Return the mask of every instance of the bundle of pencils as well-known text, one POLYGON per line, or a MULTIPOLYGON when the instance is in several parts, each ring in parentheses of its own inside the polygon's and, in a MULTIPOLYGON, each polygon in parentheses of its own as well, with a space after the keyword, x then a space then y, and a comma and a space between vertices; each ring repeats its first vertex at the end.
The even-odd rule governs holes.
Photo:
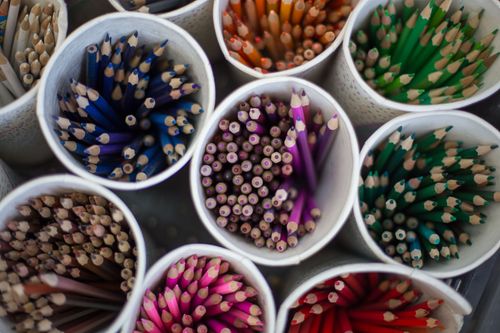
POLYGON ((231 56, 243 64, 263 73, 281 71, 305 64, 313 59, 331 45, 342 29, 352 9, 350 0, 229 0, 229 7, 222 14, 222 28, 225 41, 231 56))
POLYGON ((136 252, 135 242, 122 212, 104 198, 99 196, 74 192, 55 195, 44 195, 31 199, 26 203, 18 206, 18 217, 6 222, 6 229, 0 231, 0 290, 2 294, 0 301, 0 317, 8 316, 12 321, 16 332, 69 332, 92 333, 107 325, 120 312, 129 292, 133 288, 135 276, 136 252))
POLYGON ((38 82, 44 68, 53 52, 59 31, 58 26, 59 11, 54 9, 52 2, 42 6, 38 3, 30 7, 26 5, 21 7, 21 0, 3 0, 0 4, 0 43, 2 47, 0 51, 0 105, 6 105, 18 98, 38 82))
POLYGON ((412 286, 411 280, 396 276, 377 273, 355 273, 342 275, 326 281, 318 285, 297 300, 290 311, 291 320, 289 326, 288 333, 317 333, 322 332, 345 333, 394 333, 427 332, 434 328, 444 328, 439 320, 429 316, 444 302, 439 299, 428 298, 417 289, 412 286))
POLYGON ((381 5, 374 11, 370 19, 368 28, 357 31, 349 44, 350 51, 356 67, 368 84, 380 94, 392 100, 403 103, 428 105, 459 101, 475 94, 481 87, 482 75, 492 66, 499 53, 494 53, 491 44, 497 33, 497 29, 477 40, 474 35, 479 25, 482 11, 465 13, 463 6, 446 17, 453 0, 430 0, 422 10, 415 8, 414 0, 404 0, 402 9, 398 12, 393 0, 389 0, 385 8, 381 5))
POLYGON ((140 316, 136 322, 136 332, 161 333, 168 332, 199 333, 216 332, 220 333, 241 332, 260 332, 264 330, 265 323, 262 319, 262 311, 257 302, 257 290, 244 281, 244 276, 233 271, 231 265, 223 259, 192 255, 186 259, 182 259, 168 268, 162 283, 153 290, 148 289, 144 296, 140 316))
POLYGON ((193 1, 194 0, 120 0, 120 2, 125 9, 135 11, 154 14, 166 12, 179 8, 193 1))
POLYGON ((267 95, 253 96, 237 105, 237 119, 224 118, 219 123, 219 131, 206 146, 201 169, 202 183, 206 196, 205 206, 217 216, 216 224, 234 233, 238 232, 255 243, 257 247, 267 246, 280 252, 297 245, 300 237, 315 229, 316 221, 320 216, 320 211, 315 202, 314 196, 317 185, 317 178, 339 125, 337 113, 325 123, 321 111, 314 112, 311 108, 308 96, 303 90, 299 95, 293 91, 290 104, 277 100, 273 100, 267 95))
POLYGON ((167 42, 166 40, 147 53, 145 46, 138 46, 138 33, 134 32, 131 36, 122 36, 113 47, 111 38, 108 34, 100 47, 96 44, 88 46, 86 50, 86 85, 71 79, 70 90, 65 96, 58 95, 61 116, 54 118, 59 128, 56 132, 65 148, 76 155, 84 164, 90 173, 115 180, 128 181, 143 181, 177 162, 185 153, 190 136, 195 130, 192 123, 194 116, 203 112, 200 105, 184 98, 198 91, 200 86, 190 82, 186 74, 189 64, 177 64, 163 57, 167 42))
POLYGON ((415 133, 403 135, 401 126, 365 158, 359 188, 360 209, 371 236, 384 250, 387 255, 400 262, 420 269, 428 259, 437 262, 442 258, 448 260, 454 257, 458 259, 458 243, 471 245, 469 234, 464 231, 463 227, 485 223, 487 216, 479 211, 484 207, 500 200, 500 193, 484 189, 493 184, 495 168, 487 165, 483 157, 498 145, 480 145, 467 148, 460 141, 444 140, 452 126, 437 129, 425 135, 417 137, 415 133))

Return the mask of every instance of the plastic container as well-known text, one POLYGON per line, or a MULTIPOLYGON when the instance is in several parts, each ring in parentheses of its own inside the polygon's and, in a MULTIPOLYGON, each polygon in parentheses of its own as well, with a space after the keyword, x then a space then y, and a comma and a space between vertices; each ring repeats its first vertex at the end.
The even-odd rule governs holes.
POLYGON ((121 333, 132 333, 140 307, 142 303, 142 296, 148 288, 152 289, 165 276, 165 272, 169 266, 182 258, 185 258, 195 254, 199 256, 205 256, 220 257, 231 264, 232 269, 239 274, 243 275, 246 282, 258 291, 258 300, 263 312, 263 319, 265 323, 263 333, 274 333, 276 313, 274 301, 271 290, 262 274, 252 262, 238 254, 223 248, 211 245, 201 244, 191 244, 175 249, 164 256, 152 266, 148 272, 141 291, 141 299, 135 300, 133 306, 128 313, 129 318, 123 327, 121 333))
MULTIPOLYGON (((323 81, 325 72, 330 64, 331 56, 337 49, 341 45, 345 31, 345 26, 329 47, 328 47, 320 54, 312 60, 305 64, 294 68, 282 71, 265 74, 259 72, 241 63, 230 56, 223 36, 222 25, 222 13, 228 6, 229 0, 214 0, 213 13, 213 23, 219 47, 225 59, 229 62, 234 78, 240 83, 246 83, 252 80, 266 78, 286 76, 293 76, 303 78, 318 83, 323 81)), ((358 0, 352 0, 352 5, 356 11, 358 0)), ((351 19, 352 13, 349 19, 351 19)))
MULTIPOLYGON (((351 15, 350 19, 346 24, 342 49, 336 55, 324 85, 327 89, 345 108, 354 125, 381 124, 407 112, 427 112, 431 111, 461 109, 484 99, 500 90, 500 82, 498 78, 500 74, 500 61, 496 61, 492 67, 484 74, 484 84, 477 93, 470 97, 461 101, 432 105, 411 105, 392 101, 380 95, 367 84, 356 69, 348 48, 351 37, 359 29, 366 26, 372 13, 379 4, 386 4, 387 0, 362 1, 357 8, 351 15)), ((463 5, 465 13, 478 11, 484 9, 481 22, 475 34, 475 38, 480 38, 498 27, 498 17, 500 17, 500 2, 496 0, 472 0, 468 1, 453 1, 450 12, 463 5)), ((500 38, 496 38, 492 44, 495 53, 500 49, 500 38)), ((416 5, 422 9, 427 0, 416 0, 416 5)), ((397 0, 396 5, 401 6, 402 0, 397 0)))
MULTIPOLYGON (((135 303, 142 298, 142 292, 141 287, 143 284, 146 267, 146 249, 141 230, 134 216, 120 198, 110 191, 98 185, 75 176, 61 174, 52 176, 38 178, 24 184, 13 191, 0 202, 0 229, 3 229, 6 222, 11 218, 17 215, 16 207, 21 204, 26 203, 29 199, 42 194, 57 194, 66 191, 77 191, 85 193, 98 195, 113 203, 116 207, 122 211, 133 235, 138 251, 137 250, 135 285, 134 289, 119 315, 110 323, 107 329, 100 333, 114 333, 118 331, 127 317, 135 303)), ((0 331, 4 333, 15 333, 3 317, 0 321, 0 331)))
POLYGON ((208 59, 199 45, 187 32, 170 22, 151 15, 132 12, 124 12, 105 15, 88 22, 75 30, 59 50, 53 55, 40 84, 40 94, 37 106, 37 116, 44 135, 50 147, 59 160, 72 172, 82 177, 110 188, 122 190, 135 190, 149 187, 157 184, 172 176, 188 162, 192 155, 199 138, 201 130, 204 126, 212 113, 215 101, 215 88, 213 75, 208 59), (111 180, 91 174, 60 143, 53 129, 56 125, 51 116, 59 114, 56 92, 66 89, 70 78, 78 78, 84 62, 85 47, 102 39, 107 32, 115 41, 117 36, 128 34, 135 30, 139 31, 139 42, 149 45, 162 41, 168 37, 169 41, 166 51, 170 58, 190 64, 189 76, 203 88, 196 94, 196 100, 206 111, 195 118, 195 127, 197 131, 191 141, 185 154, 177 163, 148 179, 141 182, 123 182, 111 180))
MULTIPOLYGON (((194 0, 186 5, 174 10, 163 13, 156 14, 156 16, 170 21, 178 25, 190 33, 200 44, 211 60, 215 60, 221 58, 221 54, 216 41, 215 34, 213 29, 211 13, 212 13, 213 0, 194 0)), ((127 10, 121 5, 120 0, 108 0, 111 5, 118 11, 122 12, 127 10)))
MULTIPOLYGON (((49 148, 44 141, 40 128, 35 115, 36 99, 40 84, 38 84, 13 102, 5 106, 0 108, 0 156, 9 163, 29 165, 38 164, 50 158, 52 155, 49 148)), ((66 38, 68 26, 68 16, 66 4, 63 0, 23 0, 21 4, 53 3, 55 8, 60 10, 58 19, 59 31, 56 42, 55 48, 58 49, 66 38)))
MULTIPOLYGON (((500 144, 500 132, 481 118, 462 111, 441 111, 416 114, 409 114, 395 118, 377 130, 366 142, 361 151, 360 161, 363 161, 369 151, 383 141, 400 126, 403 126, 403 133, 416 132, 418 136, 434 129, 450 125, 454 126, 445 138, 452 140, 462 140, 467 147, 479 144, 500 144)), ((480 210, 488 216, 487 223, 475 226, 465 226, 465 230, 471 235, 472 246, 460 245, 459 249, 460 259, 454 259, 437 263, 428 260, 421 270, 437 278, 451 278, 467 273, 480 265, 496 253, 500 247, 500 227, 496 222, 500 216, 500 205, 494 203, 480 210)), ((348 223, 355 223, 356 227, 350 226, 352 232, 348 236, 351 244, 356 244, 356 248, 365 254, 387 263, 394 264, 398 263, 385 254, 385 253, 371 237, 364 223, 359 207, 359 199, 356 195, 353 212, 355 220, 348 223)), ((489 165, 500 166, 500 152, 497 148, 484 157, 489 165)), ((488 190, 499 190, 499 184, 488 190)), ((498 170, 491 174, 499 177, 498 170)))
POLYGON ((241 87, 228 96, 218 107, 202 134, 191 164, 190 175, 190 184, 192 197, 199 216, 210 233, 224 246, 249 258, 260 265, 277 266, 295 265, 317 252, 327 244, 338 232, 348 216, 357 188, 358 143, 352 126, 347 116, 341 107, 329 94, 319 87, 303 79, 288 77, 279 77, 259 80, 250 83, 241 87), (240 101, 245 100, 252 95, 265 93, 273 97, 288 100, 291 95, 292 88, 305 90, 311 101, 311 109, 321 109, 327 118, 335 112, 339 115, 340 122, 338 132, 325 163, 315 196, 318 205, 322 212, 322 217, 317 221, 316 230, 312 233, 303 237, 295 248, 290 248, 281 253, 264 248, 257 248, 238 234, 233 234, 216 225, 214 215, 205 206, 205 197, 201 183, 200 169, 205 146, 208 141, 218 129, 218 122, 222 118, 235 113, 235 107, 240 101))
POLYGON ((436 298, 443 299, 444 303, 435 311, 432 317, 439 319, 446 329, 438 332, 445 333, 458 333, 463 325, 463 317, 471 313, 472 309, 467 300, 443 282, 411 268, 399 265, 390 265, 379 263, 371 263, 359 258, 341 255, 335 257, 319 266, 314 265, 311 270, 302 270, 300 275, 296 274, 289 277, 287 298, 282 302, 278 313, 276 327, 276 333, 285 333, 289 320, 288 316, 291 305, 299 298, 319 283, 337 276, 349 273, 359 273, 376 272, 380 273, 393 274, 403 278, 411 279, 414 286, 423 292, 425 298, 436 298))

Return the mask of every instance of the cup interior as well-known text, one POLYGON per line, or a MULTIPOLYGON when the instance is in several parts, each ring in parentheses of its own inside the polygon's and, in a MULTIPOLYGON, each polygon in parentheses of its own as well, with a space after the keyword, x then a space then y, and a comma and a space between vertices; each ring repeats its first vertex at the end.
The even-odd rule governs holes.
MULTIPOLYGON (((136 286, 132 292, 130 299, 134 299, 138 297, 140 292, 139 288, 143 283, 146 265, 145 247, 143 237, 137 222, 131 212, 119 198, 111 192, 97 185, 85 181, 77 177, 68 175, 57 175, 39 178, 31 181, 17 188, 13 191, 0 202, 0 230, 2 230, 7 222, 11 219, 19 216, 16 209, 20 205, 25 204, 30 199, 39 195, 46 194, 58 194, 77 191, 88 194, 94 194, 104 197, 122 211, 133 234, 138 251, 136 273, 136 286)), ((127 301, 120 312, 104 331, 108 333, 115 332, 120 328, 124 320, 132 305, 132 301, 127 301)), ((0 320, 0 331, 6 333, 14 333, 10 324, 5 320, 0 320)))
MULTIPOLYGON (((495 61, 492 66, 487 72, 482 75, 482 79, 483 85, 475 94, 468 98, 461 101, 432 105, 413 105, 395 102, 380 95, 376 91, 369 87, 355 68, 353 60, 350 54, 348 46, 349 42, 355 33, 360 29, 367 29, 371 15, 378 5, 386 5, 388 0, 371 0, 361 2, 359 7, 351 17, 350 23, 346 26, 344 38, 343 51, 352 74, 364 90, 378 103, 394 109, 417 112, 422 111, 436 111, 446 109, 458 109, 484 99, 500 90, 500 82, 497 77, 500 73, 500 61, 495 61)), ((452 1, 449 13, 452 13, 464 5, 464 13, 470 13, 477 12, 484 9, 480 24, 474 35, 475 40, 479 40, 484 36, 490 33, 498 27, 498 17, 500 17, 500 3, 495 0, 473 0, 469 1, 452 1)), ((492 55, 500 50, 500 38, 496 37, 491 44, 494 48, 492 55)), ((416 6, 421 9, 428 3, 428 0, 415 0, 416 6)), ((396 0, 395 3, 399 13, 403 5, 403 0, 396 0)))
POLYGON ((280 266, 296 264, 315 253, 330 241, 341 228, 349 213, 355 191, 357 178, 356 168, 358 159, 358 146, 354 131, 347 116, 333 98, 320 88, 302 79, 288 77, 282 78, 265 79, 248 84, 237 90, 223 101, 218 107, 204 133, 192 161, 191 170, 191 184, 192 194, 198 213, 205 225, 215 238, 225 246, 248 257, 257 263, 272 266, 280 266), (201 183, 200 169, 205 146, 218 130, 218 122, 225 117, 235 117, 238 103, 253 95, 268 94, 272 97, 286 100, 290 98, 292 89, 302 89, 306 91, 311 101, 311 110, 321 110, 327 120, 333 113, 338 113, 340 121, 337 135, 331 147, 318 181, 318 188, 314 196, 323 214, 317 222, 315 231, 302 237, 296 248, 288 248, 285 252, 281 253, 264 248, 258 248, 238 234, 233 234, 215 224, 215 215, 205 207, 205 195, 201 183))
POLYGON ((155 17, 151 15, 128 12, 123 12, 98 17, 79 28, 68 38, 59 51, 54 54, 45 73, 37 109, 38 117, 45 137, 53 151, 63 164, 73 172, 80 176, 112 188, 126 190, 144 188, 160 182, 174 174, 188 162, 194 150, 194 143, 198 140, 201 129, 210 115, 214 106, 215 94, 213 76, 208 59, 194 39, 183 30, 170 22, 155 17), (196 130, 190 141, 185 155, 176 163, 143 182, 128 183, 111 180, 91 174, 84 168, 83 164, 79 161, 59 143, 59 139, 53 129, 58 128, 52 117, 60 114, 57 98, 57 93, 65 93, 69 88, 69 80, 73 78, 78 79, 83 78, 83 71, 85 67, 85 48, 89 45, 96 43, 100 44, 108 32, 114 42, 122 36, 132 34, 136 29, 139 33, 139 45, 146 45, 149 51, 156 44, 168 39, 166 53, 169 59, 173 59, 175 63, 190 64, 187 74, 193 82, 199 83, 201 87, 200 91, 193 95, 191 99, 201 104, 205 112, 193 118, 196 130))
MULTIPOLYGON (((360 161, 364 160, 368 152, 382 142, 400 126, 403 126, 403 133, 411 133, 415 132, 418 136, 429 132, 435 129, 451 125, 454 127, 446 136, 446 140, 458 140, 464 142, 464 147, 472 147, 476 145, 496 144, 500 143, 500 133, 492 126, 482 119, 468 113, 459 111, 444 111, 425 114, 416 114, 399 117, 385 125, 374 133, 366 142, 361 152, 360 161)), ((487 223, 479 225, 470 225, 462 224, 463 229, 471 235, 472 246, 459 245, 459 251, 460 259, 436 262, 428 259, 422 270, 440 278, 446 278, 463 274, 475 268, 492 256, 500 247, 500 228, 496 222, 500 217, 500 205, 495 202, 480 211, 488 216, 487 223)), ((383 251, 370 236, 363 221, 359 207, 359 199, 356 195, 354 207, 354 213, 358 227, 367 244, 378 257, 386 262, 397 263, 386 255, 383 251)), ((487 165, 496 166, 500 165, 500 152, 498 148, 484 156, 487 165)), ((498 191, 500 187, 498 183, 486 189, 490 191, 498 191)), ((498 178, 500 174, 497 169, 492 175, 498 178)))

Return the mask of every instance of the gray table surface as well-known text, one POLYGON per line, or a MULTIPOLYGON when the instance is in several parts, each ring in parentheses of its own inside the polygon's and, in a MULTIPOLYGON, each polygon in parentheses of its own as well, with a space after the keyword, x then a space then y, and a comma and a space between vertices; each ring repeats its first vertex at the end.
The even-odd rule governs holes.
MULTIPOLYGON (((218 244, 206 231, 197 215, 189 192, 188 165, 176 175, 159 185, 148 189, 134 192, 116 192, 130 208, 150 239, 155 251, 155 259, 173 249, 184 244, 197 242, 218 244), (163 232, 157 232, 159 227, 163 232)), ((471 273, 446 282, 467 298, 474 308, 473 313, 466 318, 462 333, 496 333, 500 331, 500 252, 471 273)), ((69 16, 69 32, 91 19, 114 10, 106 0, 68 0, 69 16)), ((496 128, 500 128, 500 92, 491 97, 465 109, 491 122, 496 128)), ((275 294, 277 307, 283 298, 282 291, 282 277, 292 270, 301 271, 301 265, 292 267, 280 268, 259 267, 267 278, 275 294)), ((221 61, 213 64, 217 88, 217 101, 221 100, 227 93, 236 88, 227 77, 227 64, 221 61)), ((55 158, 45 165, 35 168, 14 168, 26 180, 46 173, 68 172, 55 158)), ((361 145, 378 126, 355 128, 361 145)), ((332 251, 332 243, 316 256, 332 251)), ((500 221, 491 221, 491 223, 500 223, 500 221)))

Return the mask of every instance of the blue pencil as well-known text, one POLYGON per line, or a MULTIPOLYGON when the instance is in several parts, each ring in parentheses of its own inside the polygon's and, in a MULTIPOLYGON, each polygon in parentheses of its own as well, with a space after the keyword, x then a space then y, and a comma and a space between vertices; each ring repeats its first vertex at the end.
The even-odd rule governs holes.
POLYGON ((94 44, 87 47, 87 58, 86 69, 87 85, 92 88, 97 88, 99 80, 99 70, 100 66, 99 61, 99 56, 100 58, 98 47, 96 44, 94 44))

